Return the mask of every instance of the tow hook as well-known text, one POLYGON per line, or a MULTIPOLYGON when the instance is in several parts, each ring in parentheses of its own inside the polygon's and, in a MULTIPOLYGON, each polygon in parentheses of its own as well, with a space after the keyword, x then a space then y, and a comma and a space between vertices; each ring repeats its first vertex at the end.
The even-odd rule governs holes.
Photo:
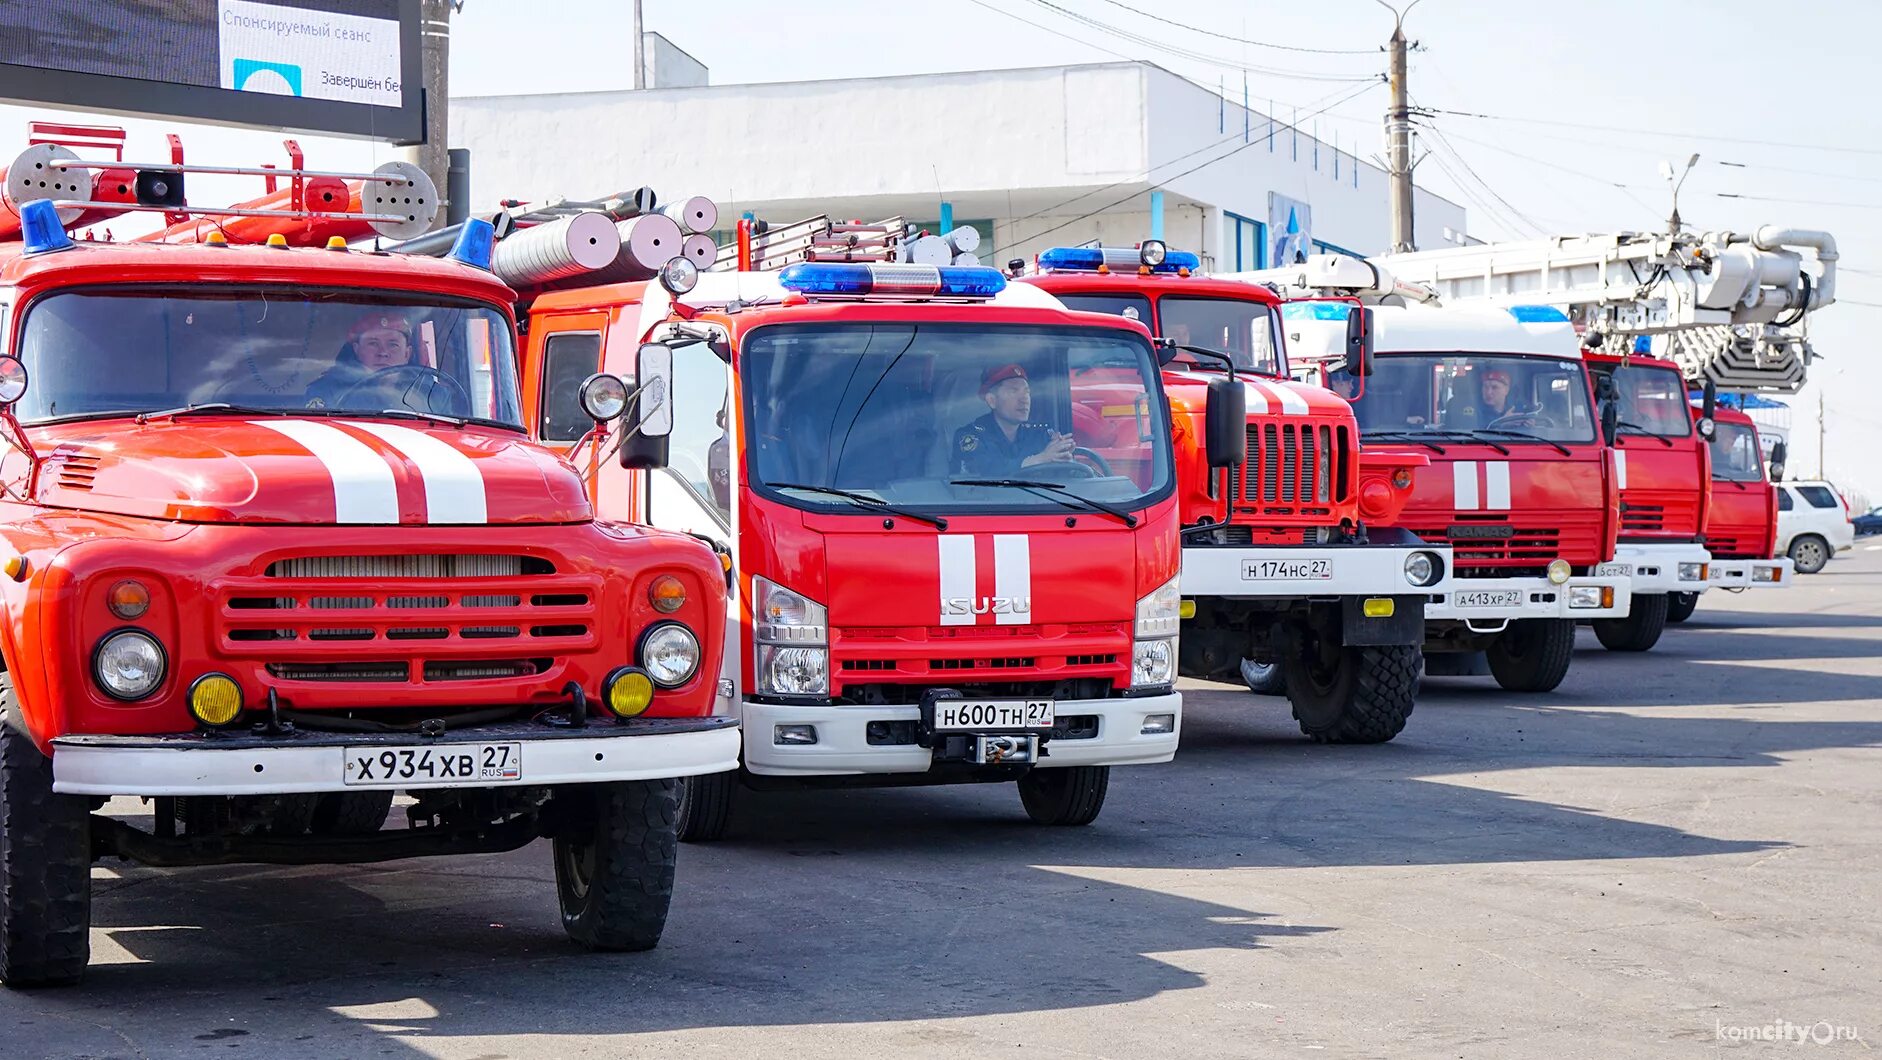
POLYGON ((253 727, 259 734, 274 737, 281 737, 291 735, 296 731, 293 722, 283 720, 280 716, 280 704, 277 690, 271 687, 267 693, 267 720, 253 727))

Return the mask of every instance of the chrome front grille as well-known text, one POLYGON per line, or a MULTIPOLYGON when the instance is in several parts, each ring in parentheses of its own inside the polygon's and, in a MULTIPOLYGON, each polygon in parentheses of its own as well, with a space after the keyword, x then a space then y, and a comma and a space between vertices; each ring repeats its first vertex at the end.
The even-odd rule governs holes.
POLYGON ((436 554, 432 555, 348 556, 297 557, 275 561, 267 567, 266 576, 276 578, 410 578, 445 579, 509 577, 554 574, 554 565, 536 557, 506 554, 436 554))
POLYGON ((1235 512, 1265 516, 1327 515, 1348 498, 1353 446, 1346 425, 1267 422, 1247 426, 1245 464, 1229 470, 1230 503, 1235 512))

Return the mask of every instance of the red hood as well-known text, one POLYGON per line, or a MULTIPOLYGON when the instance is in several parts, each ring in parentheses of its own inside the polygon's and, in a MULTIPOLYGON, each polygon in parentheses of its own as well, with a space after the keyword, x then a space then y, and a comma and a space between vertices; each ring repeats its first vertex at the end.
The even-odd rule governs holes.
POLYGON ((1622 506, 1621 535, 1628 537, 1661 537, 1688 541, 1702 533, 1711 488, 1709 463, 1705 451, 1693 438, 1679 439, 1669 448, 1658 440, 1638 435, 1625 435, 1613 453, 1622 506))
MULTIPOLYGON (((1243 385, 1249 417, 1304 415, 1339 418, 1350 421, 1353 417, 1351 407, 1343 398, 1321 387, 1242 373, 1238 375, 1243 385)), ((1171 391, 1174 405, 1176 389, 1182 388, 1197 412, 1201 411, 1207 386, 1212 380, 1222 378, 1222 372, 1188 370, 1179 365, 1165 367, 1162 375, 1167 389, 1171 391)))
POLYGON ((414 421, 359 418, 195 417, 136 425, 120 420, 74 423, 33 430, 33 442, 44 458, 36 498, 48 506, 195 522, 309 524, 511 524, 584 522, 593 515, 579 478, 565 463, 519 435, 477 427, 449 428, 414 421))

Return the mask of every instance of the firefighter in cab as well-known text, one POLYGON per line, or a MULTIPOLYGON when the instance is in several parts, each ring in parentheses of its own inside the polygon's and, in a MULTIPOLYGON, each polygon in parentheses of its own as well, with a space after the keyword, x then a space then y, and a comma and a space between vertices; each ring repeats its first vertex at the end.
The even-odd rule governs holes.
POLYGON ((1053 430, 1048 424, 1027 421, 1031 410, 1030 385, 1023 365, 1007 364, 992 368, 984 374, 979 393, 990 411, 954 432, 951 464, 956 474, 985 477, 1007 476, 1034 465, 1067 462, 1075 449, 1073 436, 1053 430))

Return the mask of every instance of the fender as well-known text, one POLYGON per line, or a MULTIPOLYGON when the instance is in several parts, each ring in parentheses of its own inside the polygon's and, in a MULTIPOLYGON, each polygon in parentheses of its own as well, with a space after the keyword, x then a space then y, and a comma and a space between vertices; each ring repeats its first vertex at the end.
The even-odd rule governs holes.
POLYGON ((1360 513, 1369 524, 1391 524, 1395 522, 1411 496, 1419 470, 1430 466, 1430 458, 1423 453, 1394 452, 1362 449, 1358 455, 1359 484, 1357 493, 1360 513))

